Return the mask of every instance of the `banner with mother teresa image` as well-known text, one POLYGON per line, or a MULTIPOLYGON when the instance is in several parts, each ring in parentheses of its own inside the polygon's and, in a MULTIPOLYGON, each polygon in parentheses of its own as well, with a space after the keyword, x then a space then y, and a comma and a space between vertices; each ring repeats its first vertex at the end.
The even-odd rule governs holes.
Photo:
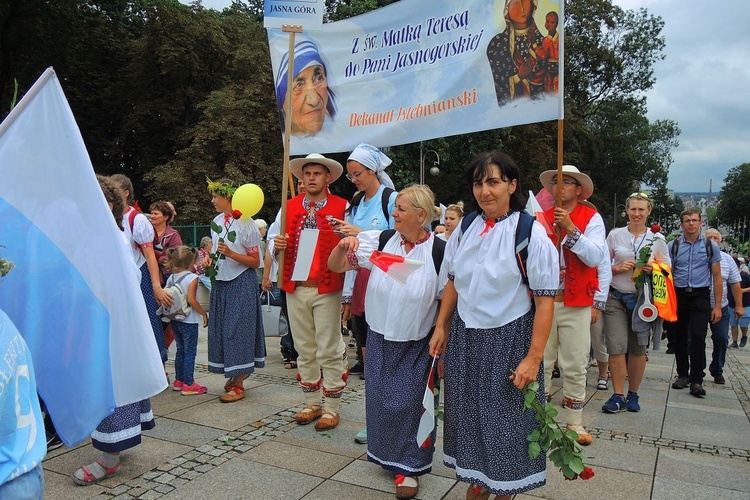
MULTIPOLYGON (((324 25, 321 31, 299 33, 295 39, 294 80, 290 97, 292 102, 290 151, 292 155, 349 151, 362 141, 384 147, 434 138, 562 118, 562 48, 563 7, 560 0, 402 0, 388 6, 357 17, 324 25)), ((286 117, 283 108, 286 95, 289 35, 278 29, 268 29, 268 36, 275 81, 277 101, 283 131, 286 117)))

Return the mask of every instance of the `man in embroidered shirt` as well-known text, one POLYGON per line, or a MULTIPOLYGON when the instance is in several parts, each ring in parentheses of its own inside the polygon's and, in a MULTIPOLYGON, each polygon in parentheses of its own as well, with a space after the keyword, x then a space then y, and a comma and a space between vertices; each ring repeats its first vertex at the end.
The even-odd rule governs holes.
MULTIPOLYGON (((563 416, 568 428, 578 433, 578 444, 590 445, 594 438, 582 427, 582 409, 586 391, 586 372, 590 343, 589 326, 593 320, 592 309, 599 286, 597 267, 604 258, 606 245, 604 222, 594 207, 586 201, 593 193, 593 184, 589 176, 580 172, 575 166, 565 165, 563 169, 562 183, 558 184, 557 170, 547 170, 540 175, 540 181, 553 194, 560 194, 562 206, 549 208, 543 213, 548 222, 561 230, 560 286, 555 301, 555 311, 551 333, 544 353, 545 377, 545 387, 549 395, 553 368, 556 360, 562 372, 563 384, 563 416)), ((558 237, 555 233, 549 237, 556 243, 558 237)), ((597 309, 603 309, 605 305, 597 302, 597 309)))
POLYGON ((668 244, 672 261, 672 268, 677 301, 677 321, 669 331, 675 344, 677 376, 671 387, 675 389, 682 389, 690 385, 690 394, 697 397, 703 397, 706 393, 702 385, 706 366, 705 340, 709 323, 718 323, 722 317, 722 296, 721 255, 718 245, 701 234, 701 216, 700 209, 685 209, 680 216, 683 235, 668 244), (714 307, 711 306, 710 291, 713 285, 714 307))
POLYGON ((275 258, 281 250, 285 253, 280 286, 287 294, 287 307, 296 350, 300 384, 305 394, 305 408, 296 415, 295 419, 301 426, 319 419, 314 428, 321 431, 335 428, 339 422, 339 399, 346 385, 347 365, 344 355, 345 351, 340 328, 340 307, 343 284, 343 275, 331 272, 327 265, 328 257, 340 239, 334 233, 328 218, 343 219, 347 201, 328 192, 328 186, 342 175, 343 169, 340 163, 316 154, 290 161, 290 169, 295 176, 303 181, 305 192, 288 201, 284 235, 277 235, 268 243, 269 251, 275 258), (318 230, 318 236, 308 278, 303 281, 292 281, 292 274, 298 259, 300 237, 305 230, 318 230), (321 401, 321 387, 325 403, 321 401))

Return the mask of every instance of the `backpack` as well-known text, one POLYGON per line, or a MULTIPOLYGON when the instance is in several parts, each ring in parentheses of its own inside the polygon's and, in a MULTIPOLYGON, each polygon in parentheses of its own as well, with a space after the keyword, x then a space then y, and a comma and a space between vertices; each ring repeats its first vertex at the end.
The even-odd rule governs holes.
MULTIPOLYGON (((395 190, 388 187, 385 187, 382 193, 381 198, 381 208, 383 213, 385 217, 386 223, 390 223, 390 214, 388 209, 388 205, 391 194, 396 192, 395 190)), ((351 214, 354 215, 358 207, 356 206, 352 208, 351 214)))
POLYGON ((183 321, 192 313, 192 307, 188 304, 187 292, 179 285, 183 280, 190 275, 190 272, 185 272, 180 278, 175 281, 173 275, 167 280, 173 283, 163 289, 172 296, 173 303, 170 307, 160 306, 156 313, 169 321, 183 321))
MULTIPOLYGON (((446 242, 439 238, 433 238, 434 240, 432 250, 432 257, 436 274, 439 275, 443 259, 446 242)), ((389 229, 381 232, 379 239, 378 251, 382 251, 385 245, 393 236, 397 231, 394 229, 389 229)))
MULTIPOLYGON (((533 224, 536 218, 524 210, 519 212, 519 219, 516 227, 515 240, 516 262, 520 272, 523 284, 529 287, 529 281, 526 269, 526 265, 528 258, 528 247, 531 235, 533 224)), ((460 245, 460 238, 479 214, 477 211, 473 211, 462 218, 460 229, 458 236, 460 245)))

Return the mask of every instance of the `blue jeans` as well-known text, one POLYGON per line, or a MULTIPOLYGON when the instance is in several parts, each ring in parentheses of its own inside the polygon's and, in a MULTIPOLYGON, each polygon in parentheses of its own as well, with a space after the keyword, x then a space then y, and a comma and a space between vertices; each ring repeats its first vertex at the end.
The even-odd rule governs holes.
POLYGON ((171 324, 176 344, 175 369, 175 379, 180 381, 187 385, 192 385, 194 382, 194 370, 198 339, 198 324, 194 324, 177 321, 172 321, 171 324))
POLYGON ((6 499, 23 500, 42 500, 44 492, 44 481, 42 465, 40 464, 30 471, 10 481, 0 485, 0 498, 6 499))
POLYGON ((712 361, 709 367, 710 373, 714 376, 723 374, 723 369, 725 362, 729 339, 729 332, 730 310, 729 306, 722 307, 722 318, 716 323, 710 325, 712 333, 713 348, 712 357, 712 361))

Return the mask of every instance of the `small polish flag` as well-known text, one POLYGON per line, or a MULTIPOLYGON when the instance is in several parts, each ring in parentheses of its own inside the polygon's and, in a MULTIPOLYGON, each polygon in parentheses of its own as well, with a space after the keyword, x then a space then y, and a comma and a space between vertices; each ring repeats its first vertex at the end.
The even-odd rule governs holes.
POLYGON ((393 254, 383 252, 375 250, 372 254, 369 259, 373 264, 402 285, 406 285, 406 279, 416 270, 423 266, 425 263, 417 260, 409 259, 393 254))
MULTIPOLYGON (((546 219, 542 206, 531 190, 529 192, 529 198, 526 207, 526 211, 530 214, 535 216, 537 221, 543 225, 548 235, 554 235, 555 232, 546 219)), ((552 196, 544 189, 540 191, 540 198, 544 193, 547 196, 552 196)), ((554 205, 554 199, 552 201, 554 205)))
POLYGON ((432 445, 431 435, 435 427, 435 407, 434 384, 435 363, 437 359, 436 357, 433 359, 423 399, 423 411, 417 432, 416 440, 420 448, 426 448, 432 445))

